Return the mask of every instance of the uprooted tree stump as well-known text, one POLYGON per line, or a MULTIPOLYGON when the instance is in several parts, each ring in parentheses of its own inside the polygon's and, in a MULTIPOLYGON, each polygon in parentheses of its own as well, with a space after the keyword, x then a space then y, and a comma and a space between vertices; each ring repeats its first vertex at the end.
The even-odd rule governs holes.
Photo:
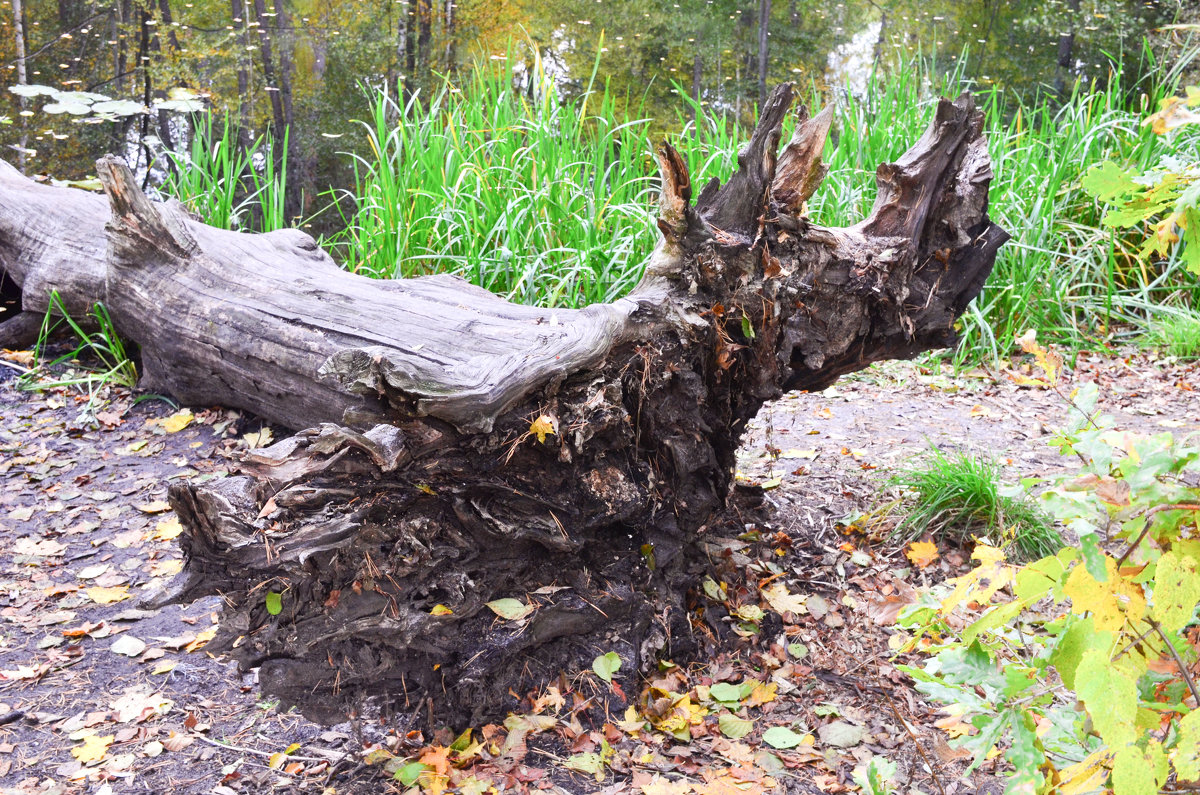
POLYGON ((97 163, 107 197, 38 185, 0 167, 0 269, 21 287, 24 313, 0 326, 0 345, 19 342, 56 289, 71 312, 103 300, 121 333, 140 345, 145 386, 191 404, 239 406, 301 432, 245 459, 239 474, 217 481, 171 485, 170 502, 182 522, 186 568, 168 596, 175 601, 219 593, 226 603, 217 642, 245 667, 258 667, 263 690, 322 719, 338 719, 363 695, 386 695, 449 724, 494 715, 537 680, 586 667, 597 654, 617 650, 627 675, 695 648, 685 596, 706 563, 700 542, 730 497, 738 439, 763 402, 795 389, 816 390, 869 363, 953 344, 955 320, 981 288, 1007 235, 986 216, 990 167, 979 113, 968 96, 941 102, 925 135, 896 163, 878 167, 878 198, 868 219, 848 229, 822 228, 803 218, 802 208, 825 174, 820 160, 832 113, 802 119, 780 154, 780 130, 794 93, 785 85, 773 92, 729 182, 706 184, 695 199, 685 163, 669 144, 662 147, 661 239, 636 290, 614 303, 570 310, 517 306, 450 276, 379 282, 343 272, 302 232, 241 235, 204 226, 177 205, 150 202, 117 158, 97 163), (485 603, 512 596, 530 606, 521 620, 501 620, 485 603))

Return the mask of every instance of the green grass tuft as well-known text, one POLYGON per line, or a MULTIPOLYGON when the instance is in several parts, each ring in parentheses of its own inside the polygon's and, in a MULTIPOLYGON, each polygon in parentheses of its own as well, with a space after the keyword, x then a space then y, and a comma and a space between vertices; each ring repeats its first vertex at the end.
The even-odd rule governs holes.
POLYGON ((35 347, 36 367, 18 378, 19 388, 29 391, 44 391, 63 387, 83 390, 89 396, 80 413, 82 418, 91 415, 105 402, 100 393, 110 385, 134 389, 138 380, 137 367, 117 332, 106 308, 101 303, 95 303, 85 324, 75 320, 67 311, 57 291, 51 291, 49 307, 45 315, 35 347), (50 337, 63 330, 75 337, 76 347, 49 362, 45 357, 50 337))
POLYGON ((928 533, 937 538, 961 543, 975 537, 1006 549, 1011 556, 1031 560, 1054 554, 1062 547, 1062 540, 1050 521, 1024 493, 1010 494, 1000 484, 1000 466, 995 460, 961 452, 945 453, 932 446, 927 454, 912 466, 898 471, 887 482, 912 494, 912 509, 899 522, 893 532, 895 538, 905 542, 914 540, 928 533))
POLYGON ((1184 310, 1177 313, 1163 314, 1150 323, 1143 338, 1143 342, 1151 347, 1157 348, 1168 355, 1183 359, 1200 359, 1200 313, 1193 310, 1184 310))

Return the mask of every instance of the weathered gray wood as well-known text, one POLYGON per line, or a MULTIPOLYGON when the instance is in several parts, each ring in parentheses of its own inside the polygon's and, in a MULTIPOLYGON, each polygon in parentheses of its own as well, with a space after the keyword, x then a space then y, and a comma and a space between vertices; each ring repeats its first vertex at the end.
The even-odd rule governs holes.
POLYGON ((29 347, 36 341, 43 323, 44 316, 35 312, 22 311, 0 322, 0 348, 11 349, 17 349, 29 347))
POLYGON ((245 667, 259 666, 264 689, 323 718, 336 719, 355 698, 378 693, 425 717, 430 704, 449 722, 500 712, 523 687, 617 650, 633 676, 660 655, 687 656, 696 650, 685 596, 708 562, 700 540, 727 507, 740 432, 763 403, 789 389, 816 389, 865 364, 953 343, 955 320, 979 291, 1006 236, 986 215, 990 171, 979 114, 968 96, 940 103, 930 129, 901 160, 879 166, 879 197, 869 218, 847 229, 819 228, 801 214, 823 173, 820 157, 831 120, 828 110, 802 123, 780 155, 780 128, 794 96, 786 85, 772 94, 729 182, 707 184, 694 202, 687 166, 671 146, 661 147, 660 241, 637 288, 621 300, 576 311, 516 306, 449 276, 380 283, 340 271, 306 234, 291 230, 258 237, 210 229, 175 207, 147 201, 122 163, 108 157, 98 165, 109 203, 81 192, 30 186, 0 169, 0 267, 24 288, 25 308, 33 310, 52 286, 70 292, 70 307, 104 299, 120 331, 141 345, 146 384, 190 403, 240 405, 303 432, 248 457, 238 476, 213 484, 174 484, 169 497, 182 522, 187 568, 165 600, 221 592, 228 606, 219 639, 245 667), (504 596, 538 605, 525 622, 498 622, 484 603, 504 596), (66 273, 63 250, 92 257, 82 274, 66 273), (265 608, 267 592, 282 593, 283 611, 274 616, 265 608), (43 208, 30 215, 15 197, 43 208))

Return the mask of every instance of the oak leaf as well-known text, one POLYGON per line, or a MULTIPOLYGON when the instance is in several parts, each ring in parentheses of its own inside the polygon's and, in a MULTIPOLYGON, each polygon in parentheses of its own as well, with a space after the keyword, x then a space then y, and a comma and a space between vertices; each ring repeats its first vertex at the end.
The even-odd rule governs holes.
POLYGON ((83 744, 71 749, 71 754, 82 764, 86 765, 102 760, 106 754, 108 748, 114 741, 114 735, 99 736, 91 735, 83 738, 83 744))
POLYGON ((936 544, 930 542, 920 541, 916 541, 910 544, 905 554, 908 559, 920 569, 926 568, 939 558, 939 553, 936 544))

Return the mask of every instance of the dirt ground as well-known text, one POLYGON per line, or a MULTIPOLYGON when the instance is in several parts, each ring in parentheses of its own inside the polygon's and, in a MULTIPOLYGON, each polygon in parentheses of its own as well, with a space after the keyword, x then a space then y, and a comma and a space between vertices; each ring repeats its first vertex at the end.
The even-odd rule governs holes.
MULTIPOLYGON (((763 617, 759 631, 731 635, 711 661, 663 671, 650 698, 667 693, 687 717, 686 741, 667 736, 667 723, 598 709, 583 696, 599 686, 594 674, 571 672, 528 700, 528 715, 477 730, 447 758, 455 734, 407 735, 376 719, 319 727, 260 698, 254 677, 205 652, 204 645, 221 606, 215 597, 182 607, 142 611, 136 604, 181 569, 177 524, 164 500, 171 479, 219 477, 235 466, 240 451, 269 442, 260 423, 223 408, 198 409, 183 428, 173 406, 114 389, 102 409, 86 417, 84 396, 65 391, 19 392, 12 367, 0 371, 0 793, 130 793, 389 792, 407 788, 389 776, 409 758, 425 762, 425 791, 667 793, 845 792, 857 789, 852 773, 880 754, 897 763, 896 792, 954 794, 1000 790, 995 769, 960 775, 966 765, 935 723, 942 716, 911 689, 890 658, 891 618, 915 587, 957 573, 966 563, 963 551, 944 548, 941 560, 923 570, 912 569, 899 550, 853 531, 853 517, 887 500, 885 475, 933 444, 985 452, 1002 460, 1007 479, 1046 477, 1072 468, 1045 442, 1071 409, 1054 391, 1022 388, 990 372, 955 375, 908 362, 872 367, 820 394, 792 394, 765 409, 748 433, 739 465, 743 482, 761 485, 775 510, 767 526, 731 529, 710 542, 725 555, 731 601, 777 583, 804 606, 763 617), (714 685, 746 686, 736 705, 715 707, 714 685), (786 748, 763 741, 764 730, 787 727, 802 740, 786 748)), ((1065 390, 1086 379, 1099 382, 1103 408, 1127 431, 1184 435, 1200 432, 1200 367, 1136 355, 1080 357, 1066 378, 1065 390)))

